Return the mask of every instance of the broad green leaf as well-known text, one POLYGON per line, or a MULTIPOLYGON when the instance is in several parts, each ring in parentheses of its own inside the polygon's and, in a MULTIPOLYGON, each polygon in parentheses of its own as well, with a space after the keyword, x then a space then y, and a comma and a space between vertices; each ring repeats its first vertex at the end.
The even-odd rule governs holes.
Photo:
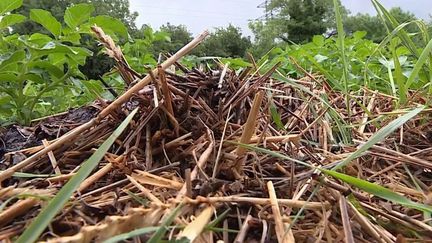
POLYGON ((315 45, 319 46, 323 46, 325 42, 324 36, 320 35, 316 35, 314 36, 313 37, 312 41, 315 45))
POLYGON ((153 41, 154 39, 154 32, 152 28, 150 26, 146 26, 143 32, 144 36, 145 39, 153 41))
POLYGON ((6 83, 14 83, 18 81, 18 79, 17 74, 10 72, 6 72, 4 73, 0 73, 0 85, 4 87, 6 87, 6 83))
POLYGON ((61 66, 66 62, 67 58, 67 56, 63 53, 52 53, 48 55, 48 61, 52 64, 57 66, 61 66))
POLYGON ((336 89, 342 90, 343 88, 341 84, 340 85, 340 80, 335 77, 334 74, 337 74, 334 72, 330 72, 332 71, 327 70, 327 68, 320 64, 315 58, 315 57, 307 53, 305 53, 305 56, 309 62, 310 62, 321 72, 336 89))
POLYGON ((373 195, 392 202, 411 208, 413 208, 425 212, 432 212, 432 207, 424 204, 414 202, 403 196, 388 189, 377 184, 372 183, 367 181, 341 173, 332 170, 320 169, 324 174, 329 175, 335 178, 343 181, 373 195))
POLYGON ((35 82, 33 83, 43 84, 47 82, 47 81, 35 72, 36 73, 28 73, 22 76, 22 80, 29 80, 35 82))
POLYGON ((0 64, 6 64, 12 62, 17 62, 25 58, 25 51, 23 50, 18 50, 12 53, 12 54, 10 53, 0 56, 0 64))
POLYGON ((81 36, 80 34, 76 32, 72 32, 65 34, 65 27, 63 30, 63 34, 60 38, 61 41, 66 42, 71 42, 71 43, 76 45, 80 45, 81 36))
POLYGON ((1 0, 0 3, 0 15, 2 15, 13 10, 18 8, 22 6, 23 1, 21 0, 1 0))
POLYGON ((10 14, 1 18, 0 23, 0 29, 8 28, 9 27, 15 24, 23 22, 25 19, 26 21, 26 17, 20 14, 10 14))
POLYGON ((154 34, 154 40, 157 41, 164 41, 171 42, 171 38, 169 34, 167 32, 159 31, 154 34))
POLYGON ((8 57, 3 59, 0 63, 0 71, 3 71, 8 70, 8 66, 11 65, 15 65, 25 60, 25 51, 23 50, 18 50, 13 53, 8 57))
POLYGON ((29 64, 29 67, 35 67, 40 68, 46 70, 52 75, 57 78, 59 78, 63 76, 64 74, 63 70, 52 64, 51 62, 47 61, 36 61, 29 64))
POLYGON ((250 67, 252 66, 252 64, 248 62, 247 63, 244 59, 238 58, 221 58, 221 62, 224 64, 228 63, 229 61, 230 67, 231 67, 235 69, 239 68, 250 67))
POLYGON ((118 138, 128 125, 136 113, 138 109, 133 110, 126 118, 104 143, 98 148, 92 156, 83 163, 82 163, 80 168, 77 172, 61 189, 57 194, 38 215, 25 230, 22 235, 18 238, 16 242, 19 243, 35 242, 51 221, 67 202, 83 181, 88 177, 104 156, 114 142, 118 138))
POLYGON ((83 23, 89 19, 91 15, 91 13, 95 10, 93 5, 91 4, 82 3, 80 4, 74 5, 66 9, 64 16, 64 22, 72 29, 74 29, 79 25, 83 23))
POLYGON ((126 26, 119 20, 105 15, 101 15, 90 19, 89 22, 92 25, 96 24, 96 25, 100 27, 108 34, 113 35, 127 39, 128 37, 128 31, 126 26))
POLYGON ((33 51, 33 55, 37 55, 42 56, 48 55, 56 53, 60 53, 67 54, 74 57, 75 58, 81 58, 83 55, 85 59, 85 57, 92 54, 92 52, 84 48, 70 46, 62 44, 57 41, 50 41, 47 43, 45 43, 41 48, 38 43, 37 45, 28 41, 23 40, 25 41, 22 42, 33 51))
MULTIPOLYGON (((31 45, 34 47, 40 48, 47 44, 48 43, 53 40, 50 36, 44 34, 38 33, 34 33, 36 34, 32 34, 27 40, 27 42, 29 42, 36 45, 31 45)), ((24 42, 26 42, 25 40, 21 40, 24 42)))
POLYGON ((367 34, 367 32, 365 31, 355 31, 357 32, 353 33, 353 37, 358 40, 359 40, 366 36, 367 34))
POLYGON ((342 168, 354 159, 361 156, 362 154, 374 145, 382 141, 397 129, 404 125, 408 121, 414 117, 426 107, 422 106, 413 110, 394 120, 378 131, 365 143, 353 153, 332 169, 337 170, 342 168))
POLYGON ((322 61, 328 60, 328 57, 320 54, 318 54, 314 56, 315 60, 319 63, 324 62, 322 61))
POLYGON ((61 23, 57 21, 57 19, 49 12, 45 10, 41 9, 31 9, 30 12, 30 19, 40 24, 46 29, 52 33, 57 39, 61 33, 61 23))

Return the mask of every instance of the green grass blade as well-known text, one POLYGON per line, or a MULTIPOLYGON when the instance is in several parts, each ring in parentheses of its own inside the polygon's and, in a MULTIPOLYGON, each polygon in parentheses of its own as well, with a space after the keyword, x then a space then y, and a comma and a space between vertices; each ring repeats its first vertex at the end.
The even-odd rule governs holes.
POLYGON ((282 122, 281 117, 277 110, 277 108, 273 101, 270 102, 270 106, 269 108, 272 119, 275 124, 279 130, 283 130, 284 128, 284 126, 282 122))
POLYGON ((36 218, 17 240, 16 243, 22 243, 35 242, 58 212, 60 211, 80 185, 91 173, 117 138, 123 132, 130 122, 137 111, 136 108, 120 125, 113 133, 97 150, 90 158, 83 163, 78 171, 61 189, 58 193, 39 214, 36 218))
POLYGON ((57 174, 36 174, 20 172, 15 172, 13 175, 13 177, 22 178, 47 178, 57 176, 57 174))
POLYGON ((369 140, 353 153, 332 169, 337 170, 342 168, 354 159, 362 155, 366 151, 374 145, 384 140, 388 136, 404 124, 409 120, 414 117, 426 107, 422 106, 413 110, 394 120, 381 129, 372 136, 369 140))
POLYGON ((348 111, 349 117, 351 113, 350 106, 350 99, 348 87, 348 74, 349 66, 348 62, 346 58, 345 49, 345 32, 343 26, 340 10, 339 0, 333 0, 336 19, 338 38, 339 52, 340 50, 340 56, 342 60, 343 67, 342 74, 342 79, 344 86, 345 97, 346 105, 348 111))
POLYGON ((115 243, 117 242, 126 240, 133 237, 138 236, 152 232, 156 231, 161 227, 144 227, 146 228, 142 228, 131 231, 123 234, 117 235, 108 239, 109 240, 105 240, 104 243, 115 243))
POLYGON ((0 213, 2 213, 4 209, 7 205, 8 204, 13 200, 17 198, 17 196, 13 196, 9 198, 3 202, 0 206, 0 213))
POLYGON ((428 60, 430 56, 432 49, 432 41, 431 39, 425 48, 424 48, 413 69, 406 83, 405 88, 407 91, 411 85, 417 77, 420 71, 423 66, 428 60))
POLYGON ((209 223, 206 227, 206 229, 212 228, 216 228, 216 227, 228 214, 231 210, 229 207, 227 210, 226 210, 215 219, 209 223))
POLYGON ((335 122, 342 137, 343 144, 347 144, 351 143, 351 131, 347 128, 348 126, 346 122, 335 109, 330 103, 328 97, 326 93, 320 94, 323 96, 322 97, 313 92, 308 88, 296 82, 296 80, 291 79, 284 76, 278 73, 273 75, 275 79, 283 81, 287 83, 288 83, 295 88, 304 92, 312 96, 317 99, 325 105, 325 107, 329 108, 328 113, 335 122))
POLYGON ((312 168, 316 168, 312 165, 307 163, 287 156, 274 151, 263 148, 257 147, 252 145, 235 142, 229 141, 224 141, 227 143, 235 144, 253 151, 261 153, 270 155, 277 158, 288 160, 288 161, 302 165, 306 167, 312 168))
MULTIPOLYGON (((372 2, 377 12, 382 19, 384 24, 389 32, 393 31, 396 27, 397 28, 400 24, 390 13, 387 9, 376 0, 372 0, 372 2)), ((418 58, 419 57, 419 53, 415 44, 411 37, 409 36, 405 30, 400 30, 402 31, 398 31, 398 35, 402 42, 410 51, 410 52, 418 58)))
MULTIPOLYGON (((395 40, 395 38, 398 34, 401 31, 406 27, 414 23, 419 24, 419 20, 416 20, 404 23, 403 23, 398 26, 389 33, 379 44, 370 54, 365 64, 365 72, 364 77, 365 75, 365 81, 367 81, 367 73, 370 69, 368 67, 375 56, 376 53, 382 49, 386 52, 385 47, 388 43, 390 43, 395 40)), ((394 47, 390 47, 391 49, 394 47)))
POLYGON ((152 236, 147 242, 148 243, 157 243, 161 242, 164 235, 168 229, 170 224, 173 222, 180 210, 183 206, 183 204, 179 204, 173 211, 170 215, 167 216, 167 217, 162 223, 159 227, 159 228, 152 236))
MULTIPOLYGON (((343 181, 375 196, 397 203, 401 205, 419 210, 427 213, 432 212, 432 207, 430 206, 414 202, 386 188, 376 184, 340 173, 333 170, 329 170, 321 168, 317 168, 304 162, 293 159, 289 157, 273 151, 267 149, 256 147, 249 145, 234 143, 249 149, 253 151, 259 152, 270 155, 274 157, 288 160, 306 166, 320 170, 323 173, 330 176, 343 181)), ((420 111, 418 107, 417 109, 410 112, 416 114, 420 111)))
POLYGON ((124 191, 133 199, 139 203, 143 206, 148 206, 149 202, 147 199, 143 198, 132 192, 128 190, 124 191))
POLYGON ((337 170, 342 168, 354 159, 361 156, 364 152, 376 144, 380 142, 393 132, 419 113, 426 107, 421 106, 392 121, 373 135, 369 140, 353 153, 332 169, 337 170))
POLYGON ((320 169, 324 174, 329 175, 335 178, 343 181, 373 195, 392 202, 411 208, 413 208, 425 212, 432 212, 432 207, 430 206, 414 202, 405 197, 390 190, 377 184, 372 183, 364 180, 331 170, 320 169))
MULTIPOLYGON (((398 86, 399 90, 399 99, 400 103, 404 104, 406 102, 407 96, 406 86, 405 84, 406 78, 404 77, 401 65, 399 61, 399 58, 396 52, 396 47, 395 40, 391 40, 393 41, 390 41, 390 47, 393 58, 395 70, 394 71, 394 78, 398 86)), ((393 80, 391 69, 389 71, 389 76, 390 80, 393 80)), ((393 95, 396 96, 394 93, 394 89, 393 91, 393 95)), ((392 88, 393 90, 394 88, 394 83, 392 88)))
MULTIPOLYGON (((386 66, 389 80, 391 89, 391 92, 388 93, 390 93, 394 96, 397 96, 396 87, 392 71, 391 67, 392 66, 387 63, 388 64, 384 66, 386 66)), ((388 62, 384 56, 381 57, 386 60, 388 62)), ((397 65, 395 62, 395 66, 397 65)), ((402 94, 406 94, 404 93, 402 92, 402 94)), ((403 98, 400 99, 403 100, 403 98)), ((404 84, 403 85, 404 87, 404 84)))

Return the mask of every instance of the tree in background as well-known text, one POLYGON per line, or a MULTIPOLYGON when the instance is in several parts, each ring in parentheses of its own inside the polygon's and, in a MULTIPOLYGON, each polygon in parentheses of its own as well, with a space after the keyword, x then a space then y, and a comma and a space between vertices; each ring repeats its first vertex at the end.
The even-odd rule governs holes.
MULTIPOLYGON (((344 27, 348 33, 353 33, 357 31, 366 31, 367 33, 366 38, 371 40, 375 42, 381 42, 388 34, 383 22, 378 15, 372 16, 368 14, 360 14, 360 13, 353 16, 349 16, 344 23, 344 27)), ((390 14, 400 23, 408 22, 416 19, 415 15, 411 12, 402 10, 400 7, 396 7, 389 10, 390 14)), ((415 24, 411 24, 404 28, 410 33, 413 33, 419 31, 415 24)))
MULTIPOLYGON (((199 46, 192 51, 191 55, 204 56, 233 57, 243 57, 246 55, 246 51, 252 46, 250 38, 242 36, 241 29, 230 24, 227 28, 218 28, 199 46)), ((161 26, 159 31, 168 34, 170 38, 170 42, 162 41, 158 41, 154 42, 152 50, 155 55, 162 52, 174 53, 188 43, 193 39, 192 32, 191 34, 185 25, 175 25, 168 23, 161 26)))
MULTIPOLYGON (((256 56, 260 56, 264 54, 273 47, 283 43, 304 43, 310 41, 314 35, 324 34, 327 30, 335 28, 335 22, 333 4, 333 0, 271 0, 265 12, 266 19, 262 20, 253 21, 248 24, 254 34, 255 38, 254 46, 251 52, 256 56)), ((342 5, 341 13, 344 17, 348 15, 349 11, 342 5)))
MULTIPOLYGON (((92 0, 91 2, 95 7, 92 16, 105 15, 115 18, 123 22, 128 28, 130 32, 136 31, 135 21, 138 15, 138 12, 130 12, 129 7, 129 0, 92 0)), ((64 13, 67 7, 73 4, 84 3, 90 2, 86 0, 39 0, 35 1, 29 0, 23 0, 23 6, 14 12, 28 17, 30 9, 43 9, 49 11, 58 21, 62 22, 64 13)), ((15 25, 13 29, 13 33, 27 34, 44 31, 44 30, 40 25, 30 21, 26 21, 22 23, 15 25)))
POLYGON ((241 32, 240 28, 234 26, 230 24, 227 28, 217 28, 215 32, 211 34, 211 36, 207 38, 203 44, 197 48, 194 54, 209 56, 228 57, 244 57, 248 48, 252 45, 251 41, 249 37, 244 37, 241 32))
MULTIPOLYGON (((270 38, 279 39, 288 42, 301 43, 310 41, 313 36, 325 33, 327 29, 334 26, 334 14, 332 0, 271 0, 266 9, 265 13, 268 17, 263 21, 252 22, 250 26, 254 32, 255 36, 266 36, 266 38, 270 38)), ((345 16, 348 12, 344 7, 342 12, 345 16)))
POLYGON ((277 28, 271 28, 266 22, 262 21, 254 21, 249 23, 249 27, 254 35, 254 41, 249 51, 254 57, 260 57, 262 56, 273 48, 281 44, 281 39, 277 39, 279 34, 277 28))
MULTIPOLYGON (((129 9, 129 0, 92 0, 91 3, 95 6, 90 16, 95 16, 106 15, 119 20, 127 27, 129 32, 133 35, 137 32, 135 21, 138 15, 137 11, 132 13, 129 9)), ((89 79, 102 80, 102 76, 112 68, 114 64, 113 60, 100 52, 102 47, 93 41, 91 37, 87 35, 83 35, 80 40, 83 47, 87 48, 93 52, 92 56, 87 57, 86 63, 80 67, 81 72, 89 79)), ((27 16, 29 16, 31 9, 43 9, 49 11, 53 16, 55 18, 64 25, 66 24, 63 23, 65 11, 68 7, 74 4, 85 3, 90 2, 86 0, 40 0, 36 1, 28 0, 24 0, 22 7, 13 12, 27 16)), ((37 32, 47 34, 49 35, 49 32, 39 24, 38 24, 33 21, 28 20, 24 22, 16 25, 12 29, 12 33, 17 33, 21 35, 37 33, 37 32)), ((123 39, 127 38, 127 32, 126 35, 123 39)))
POLYGON ((192 34, 190 33, 185 25, 175 25, 168 23, 160 27, 160 31, 168 34, 170 38, 170 42, 162 41, 158 41, 154 43, 153 49, 158 52, 163 52, 174 53, 176 52, 193 39, 192 34))
POLYGON ((270 6, 271 11, 277 12, 279 13, 273 21, 277 25, 280 30, 280 38, 287 42, 291 41, 295 43, 309 42, 314 35, 321 34, 325 32, 328 26, 326 25, 325 18, 326 14, 331 10, 327 1, 321 0, 289 0, 291 1, 274 0, 270 6))

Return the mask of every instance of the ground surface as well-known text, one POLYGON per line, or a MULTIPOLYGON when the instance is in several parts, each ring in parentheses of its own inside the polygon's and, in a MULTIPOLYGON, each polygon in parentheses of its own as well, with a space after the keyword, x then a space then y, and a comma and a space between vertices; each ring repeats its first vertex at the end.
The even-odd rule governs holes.
MULTIPOLYGON (((432 228, 428 221, 428 214, 366 192, 352 183, 318 172, 317 168, 331 169, 340 164, 388 123, 425 102, 421 97, 413 96, 407 110, 394 108, 395 98, 365 89, 352 96, 348 111, 345 95, 331 89, 321 77, 306 73, 305 78, 294 80, 278 75, 276 66, 263 69, 254 66, 237 73, 217 63, 210 69, 188 69, 176 63, 176 73, 169 72, 155 77, 151 83, 132 96, 120 107, 101 119, 96 119, 94 124, 84 132, 72 137, 64 144, 20 170, 29 174, 18 174, 3 181, 0 198, 4 202, 0 217, 0 239, 13 239, 20 235, 41 209, 76 172, 79 167, 107 138, 130 112, 138 106, 138 112, 128 127, 111 147, 90 177, 86 179, 40 238, 41 240, 82 242, 99 241, 136 229, 153 226, 176 226, 165 231, 162 238, 171 239, 185 237, 201 242, 231 241, 260 242, 339 242, 350 239, 356 242, 399 242, 432 240, 432 228), (162 225, 174 213, 174 222, 162 225)), ((340 170, 344 174, 385 187, 409 200, 428 207, 431 203, 432 162, 430 110, 425 109, 394 132, 340 170)), ((110 104, 99 101, 92 106, 70 111, 66 114, 38 121, 31 127, 12 126, 2 130, 2 168, 6 169, 21 163, 43 149, 42 140, 53 141, 67 132, 94 118, 110 104)), ((152 231, 135 238, 136 242, 144 242, 154 236, 152 231)), ((124 77, 134 73, 122 68, 124 77)))

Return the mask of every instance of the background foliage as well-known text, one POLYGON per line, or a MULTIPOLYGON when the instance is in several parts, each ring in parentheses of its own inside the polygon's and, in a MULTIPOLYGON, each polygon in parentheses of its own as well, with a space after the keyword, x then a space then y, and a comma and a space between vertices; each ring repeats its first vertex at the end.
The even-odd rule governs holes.
MULTIPOLYGON (((43 0, 39 1, 21 0, 2 0, 0 4, 0 84, 0 123, 18 121, 27 124, 34 118, 56 113, 85 104, 99 97, 111 100, 115 94, 123 91, 124 85, 119 76, 113 70, 113 62, 103 52, 101 47, 90 32, 90 26, 97 23, 121 45, 127 60, 133 68, 142 73, 156 65, 160 53, 174 53, 194 37, 185 26, 168 23, 156 30, 146 25, 137 28, 135 24, 137 12, 130 12, 128 0, 96 0, 92 2, 97 8, 83 0, 43 0), (116 92, 108 92, 110 88, 116 92)), ((249 22, 255 39, 244 36, 239 28, 231 25, 213 30, 212 35, 188 57, 184 59, 185 65, 191 66, 203 60, 193 56, 206 57, 219 57, 221 62, 229 62, 232 68, 242 68, 253 65, 248 62, 247 53, 251 53, 260 65, 265 64, 263 69, 281 61, 280 73, 300 78, 304 73, 294 66, 292 59, 308 71, 323 74, 333 88, 355 93, 363 86, 399 97, 403 104, 406 100, 407 94, 412 87, 422 93, 428 94, 432 92, 431 84, 430 22, 419 20, 411 13, 398 8, 387 10, 376 1, 372 0, 377 10, 377 15, 360 14, 352 15, 342 5, 339 9, 346 35, 343 46, 338 41, 332 0, 271 0, 265 13, 268 18, 249 22), (347 61, 340 60, 342 50, 347 61)))

